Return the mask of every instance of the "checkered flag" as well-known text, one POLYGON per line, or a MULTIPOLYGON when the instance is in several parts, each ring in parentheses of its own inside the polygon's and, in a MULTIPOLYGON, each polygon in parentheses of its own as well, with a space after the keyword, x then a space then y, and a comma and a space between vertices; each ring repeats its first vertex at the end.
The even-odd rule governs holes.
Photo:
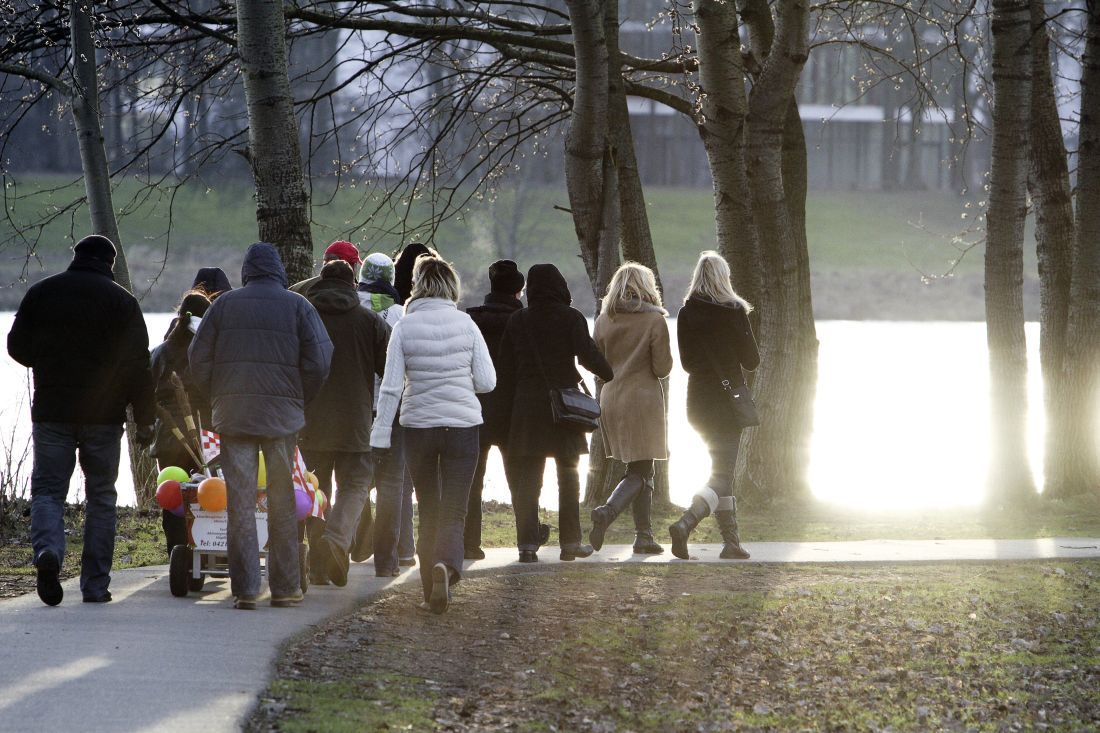
POLYGON ((221 444, 219 435, 215 432, 204 429, 201 432, 201 446, 202 456, 207 465, 215 461, 220 455, 221 444))

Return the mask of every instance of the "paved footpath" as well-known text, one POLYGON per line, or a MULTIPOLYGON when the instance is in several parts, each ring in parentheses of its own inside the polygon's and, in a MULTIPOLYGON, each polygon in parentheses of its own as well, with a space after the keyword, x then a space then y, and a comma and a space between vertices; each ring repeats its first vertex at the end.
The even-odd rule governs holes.
MULTIPOLYGON (((298 609, 274 609, 265 605, 253 613, 232 610, 227 582, 208 580, 206 591, 183 599, 170 596, 166 565, 115 572, 111 588, 115 601, 102 605, 81 603, 76 580, 64 583, 66 602, 55 608, 43 606, 34 593, 0 603, 0 731, 199 731, 203 733, 238 730, 268 681, 282 645, 296 635, 350 611, 383 589, 418 578, 414 570, 394 579, 376 579, 370 562, 353 566, 347 588, 314 587, 298 609)), ((746 543, 754 557, 748 562, 769 563, 917 562, 1100 558, 1100 538, 1049 538, 1032 540, 874 541, 785 543, 746 543)), ((486 560, 466 563, 470 571, 541 568, 516 564, 514 548, 491 549, 486 560)), ((602 552, 578 563, 670 562, 669 556, 634 558, 628 546, 606 546, 602 552)), ((718 545, 692 545, 699 562, 718 562, 718 545)), ((542 550, 540 566, 558 564, 556 547, 542 550)))

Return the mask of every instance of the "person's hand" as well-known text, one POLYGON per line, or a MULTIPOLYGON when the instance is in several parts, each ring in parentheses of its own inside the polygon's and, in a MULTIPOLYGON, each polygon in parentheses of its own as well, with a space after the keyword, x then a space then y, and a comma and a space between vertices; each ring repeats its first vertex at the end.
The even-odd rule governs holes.
POLYGON ((379 467, 383 464, 388 461, 391 454, 391 447, 376 447, 372 446, 371 451, 372 459, 375 466, 379 467))
POLYGON ((137 426, 135 434, 135 442, 141 446, 148 446, 153 443, 155 436, 154 425, 145 425, 143 426, 137 426))

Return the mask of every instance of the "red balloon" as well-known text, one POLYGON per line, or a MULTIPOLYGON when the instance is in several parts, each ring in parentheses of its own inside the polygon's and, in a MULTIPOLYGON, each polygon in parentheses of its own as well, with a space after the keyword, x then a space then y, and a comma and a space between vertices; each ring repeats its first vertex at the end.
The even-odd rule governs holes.
POLYGON ((171 480, 161 482, 156 491, 156 499, 159 506, 163 509, 171 512, 175 512, 183 507, 183 499, 181 491, 182 487, 179 481, 171 480))

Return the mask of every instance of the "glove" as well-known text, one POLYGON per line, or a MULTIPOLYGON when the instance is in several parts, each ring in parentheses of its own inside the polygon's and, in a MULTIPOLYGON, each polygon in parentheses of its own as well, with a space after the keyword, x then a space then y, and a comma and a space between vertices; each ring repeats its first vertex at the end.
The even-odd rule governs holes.
POLYGON ((148 446, 153 443, 155 436, 154 425, 136 426, 135 440, 138 445, 144 446, 148 446))

